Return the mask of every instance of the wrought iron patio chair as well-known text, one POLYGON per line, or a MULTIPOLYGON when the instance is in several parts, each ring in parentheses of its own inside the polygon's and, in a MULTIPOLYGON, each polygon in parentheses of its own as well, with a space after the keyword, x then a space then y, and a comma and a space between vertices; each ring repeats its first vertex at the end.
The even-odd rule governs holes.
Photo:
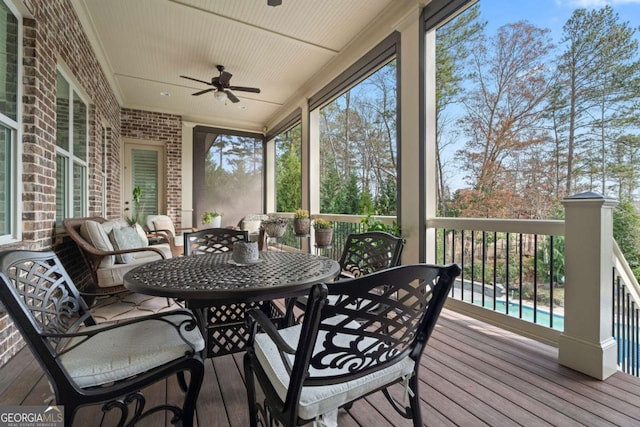
POLYGON ((244 230, 238 230, 226 228, 211 228, 192 232, 184 233, 184 256, 214 253, 220 253, 232 251, 234 243, 240 241, 249 241, 248 231, 244 230))
MULTIPOLYGON (((381 230, 361 233, 348 234, 339 262, 341 270, 338 280, 358 277, 388 268, 394 267, 400 264, 402 253, 406 240, 381 230)), ((307 303, 307 295, 287 302, 287 316, 292 322, 295 317, 299 321, 300 315, 296 316, 292 311, 294 305, 304 311, 307 303)))
POLYGON ((442 266, 418 264, 396 267, 341 282, 314 285, 309 295, 309 304, 302 323, 278 331, 259 310, 247 312, 252 321, 252 333, 244 360, 244 365, 251 425, 256 427, 259 417, 264 425, 270 425, 273 419, 287 426, 296 426, 310 421, 327 422, 325 414, 336 414, 338 407, 350 408, 352 402, 380 390, 395 409, 406 418, 412 418, 414 426, 422 426, 420 406, 418 374, 421 356, 460 268, 456 265, 442 266), (388 388, 398 383, 409 397, 409 408, 392 398, 388 388), (256 380, 264 394, 263 404, 256 401, 256 380), (385 307, 385 312, 373 314, 370 309, 375 306, 385 307), (335 305, 328 302, 328 296, 336 297, 335 305), (258 326, 265 332, 258 333, 258 326))
POLYGON ((102 409, 105 415, 112 410, 120 411, 120 425, 131 425, 151 414, 166 410, 174 422, 181 421, 184 426, 192 425, 196 402, 203 379, 204 367, 200 354, 204 347, 204 341, 196 325, 194 315, 186 310, 177 310, 133 319, 114 324, 96 324, 84 301, 56 255, 49 251, 41 252, 17 250, 0 252, 0 299, 48 378, 55 396, 55 405, 64 405, 64 424, 70 427, 78 407, 104 402, 102 409), (163 403, 151 408, 145 408, 146 400, 140 390, 175 374, 185 395, 182 407, 163 403), (189 373, 187 382, 185 372, 189 373))
POLYGON ((340 277, 345 278, 350 278, 357 277, 381 270, 399 265, 401 256, 405 243, 404 239, 382 231, 371 231, 373 232, 355 233, 351 234, 347 237, 343 251, 339 260, 342 270, 340 277))

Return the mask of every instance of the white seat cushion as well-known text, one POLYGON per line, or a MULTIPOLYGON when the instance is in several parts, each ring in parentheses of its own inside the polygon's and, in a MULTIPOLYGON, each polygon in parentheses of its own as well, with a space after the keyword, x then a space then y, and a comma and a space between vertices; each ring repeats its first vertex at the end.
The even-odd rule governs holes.
MULTIPOLYGON (((123 278, 126 273, 132 269, 138 266, 152 261, 161 260, 161 256, 157 253, 153 251, 142 251, 138 252, 132 252, 133 260, 126 264, 114 264, 108 267, 97 269, 96 273, 98 282, 98 287, 106 287, 119 286, 123 284, 123 278)), ((166 243, 161 243, 163 244, 152 245, 148 247, 160 249, 164 254, 167 259, 172 257, 170 246, 166 243)))
MULTIPOLYGON (((183 327, 183 334, 193 347, 184 342, 175 328, 163 321, 150 319, 100 333, 60 356, 60 361, 79 387, 91 387, 127 378, 147 371, 181 357, 195 349, 196 353, 204 349, 204 341, 198 327, 188 332, 183 327)), ((176 325, 190 318, 183 314, 175 314, 164 317, 176 325)), ((96 325, 85 329, 100 329, 105 325, 96 325)), ((75 338, 69 343, 68 347, 81 340, 75 338)))
MULTIPOLYGON (((390 366, 360 378, 347 382, 324 386, 308 386, 303 388, 300 399, 298 413, 301 418, 309 420, 338 408, 349 402, 399 378, 412 374, 414 367, 414 361, 407 356, 390 366)), ((276 346, 266 333, 256 334, 254 346, 257 358, 274 386, 280 398, 285 399, 289 381, 289 376, 281 359, 276 346)), ((300 324, 279 331, 285 341, 296 349, 302 325, 300 324)), ((333 368, 320 371, 310 366, 309 371, 312 376, 320 372, 324 375, 334 375, 347 372, 346 369, 333 368)), ((351 336, 338 336, 333 341, 339 345, 349 343, 351 336)), ((316 349, 321 348, 325 333, 321 332, 316 342, 316 349)), ((347 327, 357 328, 361 325, 353 320, 347 327)), ((364 347, 373 341, 365 339, 359 346, 364 347)), ((340 321, 345 316, 336 316, 335 321, 340 321)), ((294 355, 287 355, 293 364, 294 355)))

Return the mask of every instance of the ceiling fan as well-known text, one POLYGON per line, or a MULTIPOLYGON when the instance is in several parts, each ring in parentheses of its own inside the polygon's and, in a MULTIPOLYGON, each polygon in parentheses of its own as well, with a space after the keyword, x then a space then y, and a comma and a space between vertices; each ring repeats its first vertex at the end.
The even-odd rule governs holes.
POLYGON ((219 72, 219 76, 212 77, 210 82, 182 75, 180 77, 212 86, 212 88, 205 89, 192 94, 194 96, 198 96, 210 92, 215 92, 216 99, 221 100, 228 98, 231 102, 236 103, 240 101, 230 90, 260 93, 260 89, 256 88, 239 86, 231 86, 230 81, 232 74, 224 70, 224 65, 217 65, 216 67, 219 72))

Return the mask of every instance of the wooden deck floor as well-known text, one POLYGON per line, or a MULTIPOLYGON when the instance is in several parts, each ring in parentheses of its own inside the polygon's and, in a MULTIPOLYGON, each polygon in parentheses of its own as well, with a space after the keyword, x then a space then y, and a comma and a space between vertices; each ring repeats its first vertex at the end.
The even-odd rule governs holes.
MULTIPOLYGON (((565 426, 636 426, 640 425, 640 379, 619 372, 603 383, 558 365, 557 350, 461 315, 445 310, 423 356, 420 373, 423 422, 431 426, 542 426, 546 425, 565 426)), ((206 374, 197 409, 197 426, 247 426, 248 422, 241 354, 210 359, 206 363, 206 374)), ((24 349, 0 370, 0 405, 42 405, 44 397, 50 394, 46 380, 28 350, 24 349)), ((339 411, 339 426, 408 426, 412 423, 396 414, 379 392, 354 405, 350 412, 339 411)), ((181 396, 175 380, 156 385, 144 393, 149 400, 179 401, 181 396)), ((83 408, 73 425, 80 426, 99 425, 101 414, 98 407, 83 408)), ((145 421, 148 426, 170 425, 163 418, 145 421)))

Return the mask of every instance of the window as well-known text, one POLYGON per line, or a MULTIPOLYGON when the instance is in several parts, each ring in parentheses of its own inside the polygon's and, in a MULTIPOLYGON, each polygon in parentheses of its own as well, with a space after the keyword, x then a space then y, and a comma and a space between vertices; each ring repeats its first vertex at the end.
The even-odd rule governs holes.
POLYGON ((87 215, 87 195, 88 111, 86 103, 81 99, 77 91, 65 76, 59 71, 57 75, 56 98, 56 111, 57 115, 56 130, 56 138, 57 152, 56 163, 57 167, 56 174, 57 185, 56 192, 56 225, 61 225, 63 219, 67 217, 75 217, 87 215))
POLYGON ((263 154, 264 136, 260 134, 201 126, 196 126, 194 130, 193 173, 194 209, 193 224, 201 224, 202 213, 213 211, 221 213, 225 224, 236 224, 246 215, 260 213, 264 210, 263 195, 263 154))
POLYGON ((397 82, 396 63, 395 59, 388 62, 355 86, 347 90, 330 103, 320 109, 320 210, 324 213, 359 215, 397 215, 397 147, 396 128, 397 124, 396 105, 397 82))
POLYGON ((0 2, 0 243, 4 243, 19 240, 21 213, 18 192, 21 186, 20 149, 18 145, 20 124, 21 118, 19 113, 20 91, 20 71, 19 66, 21 59, 19 47, 22 43, 22 35, 21 20, 5 2, 0 2))

